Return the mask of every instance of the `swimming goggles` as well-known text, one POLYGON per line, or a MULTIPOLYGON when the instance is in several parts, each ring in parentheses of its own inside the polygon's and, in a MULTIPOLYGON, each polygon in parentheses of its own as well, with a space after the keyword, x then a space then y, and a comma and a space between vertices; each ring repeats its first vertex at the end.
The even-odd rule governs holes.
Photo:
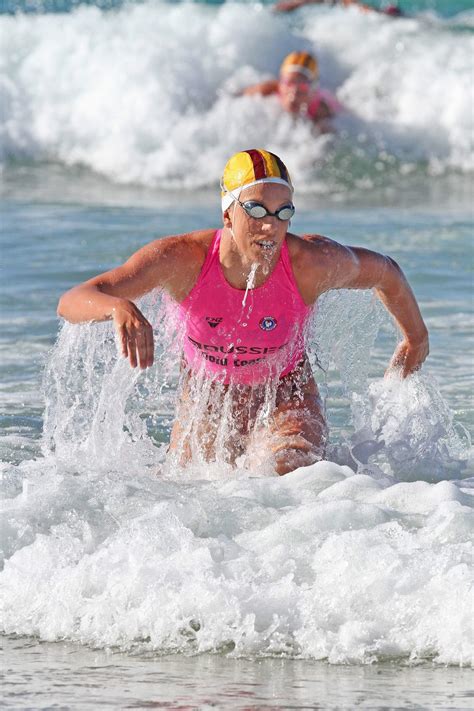
POLYGON ((225 188, 222 179, 220 185, 222 193, 226 193, 232 197, 234 201, 238 203, 249 216, 255 219, 262 219, 267 216, 277 217, 281 221, 289 221, 293 216, 295 212, 295 207, 291 203, 283 206, 273 213, 268 211, 266 207, 257 201, 250 200, 250 201, 241 202, 233 192, 225 188))
POLYGON ((293 77, 281 77, 279 80, 279 84, 292 88, 296 91, 303 92, 309 92, 312 86, 316 85, 316 82, 310 82, 304 79, 296 79, 293 77))
POLYGON ((268 211, 266 207, 260 203, 255 201, 247 201, 243 204, 240 200, 236 199, 236 201, 244 210, 249 216, 255 219, 261 219, 267 216, 277 217, 281 221, 287 221, 291 219, 295 212, 295 207, 292 205, 285 205, 274 212, 268 211))

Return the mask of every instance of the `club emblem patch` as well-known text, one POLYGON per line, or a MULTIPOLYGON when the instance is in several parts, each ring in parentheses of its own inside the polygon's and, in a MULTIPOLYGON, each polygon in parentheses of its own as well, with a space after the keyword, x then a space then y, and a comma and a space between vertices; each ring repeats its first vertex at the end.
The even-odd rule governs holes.
POLYGON ((275 329, 277 325, 277 320, 272 317, 269 316, 262 318, 259 324, 261 329, 265 331, 271 331, 275 329))
POLYGON ((211 328, 215 328, 223 321, 222 317, 212 317, 206 316, 206 320, 208 324, 211 328))

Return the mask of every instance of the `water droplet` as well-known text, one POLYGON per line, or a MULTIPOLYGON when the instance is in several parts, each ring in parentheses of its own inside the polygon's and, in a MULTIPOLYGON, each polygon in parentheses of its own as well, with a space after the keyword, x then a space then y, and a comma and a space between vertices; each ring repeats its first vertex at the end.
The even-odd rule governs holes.
POLYGON ((245 307, 246 302, 249 290, 253 288, 255 283, 255 278, 258 267, 258 263, 254 263, 251 267, 250 271, 247 278, 246 288, 242 302, 242 307, 245 307))

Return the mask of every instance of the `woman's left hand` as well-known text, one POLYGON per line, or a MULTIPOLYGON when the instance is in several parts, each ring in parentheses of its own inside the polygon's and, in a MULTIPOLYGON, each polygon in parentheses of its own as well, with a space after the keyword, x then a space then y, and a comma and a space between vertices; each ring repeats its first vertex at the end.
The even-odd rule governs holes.
POLYGON ((391 360, 389 367, 386 372, 386 376, 396 370, 400 371, 402 377, 404 378, 416 371, 420 369, 422 364, 428 355, 429 351, 429 341, 427 333, 424 337, 416 341, 406 338, 399 343, 391 360))

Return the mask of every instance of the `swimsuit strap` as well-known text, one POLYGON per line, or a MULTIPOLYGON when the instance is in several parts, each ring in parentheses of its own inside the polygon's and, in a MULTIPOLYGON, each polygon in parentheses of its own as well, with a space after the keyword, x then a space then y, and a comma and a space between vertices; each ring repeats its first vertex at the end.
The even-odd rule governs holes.
POLYGON ((222 231, 222 229, 218 229, 215 233, 212 241, 207 253, 197 281, 195 287, 199 284, 206 275, 211 267, 217 256, 218 260, 219 253, 219 249, 222 231))
POLYGON ((307 113, 308 117, 313 118, 315 117, 320 107, 322 97, 318 90, 312 96, 307 108, 307 113))
POLYGON ((305 309, 308 310, 312 308, 306 304, 299 290, 295 277, 288 248, 287 240, 286 237, 281 247, 280 257, 279 261, 280 261, 286 274, 287 278, 291 284, 292 288, 299 298, 305 309))

